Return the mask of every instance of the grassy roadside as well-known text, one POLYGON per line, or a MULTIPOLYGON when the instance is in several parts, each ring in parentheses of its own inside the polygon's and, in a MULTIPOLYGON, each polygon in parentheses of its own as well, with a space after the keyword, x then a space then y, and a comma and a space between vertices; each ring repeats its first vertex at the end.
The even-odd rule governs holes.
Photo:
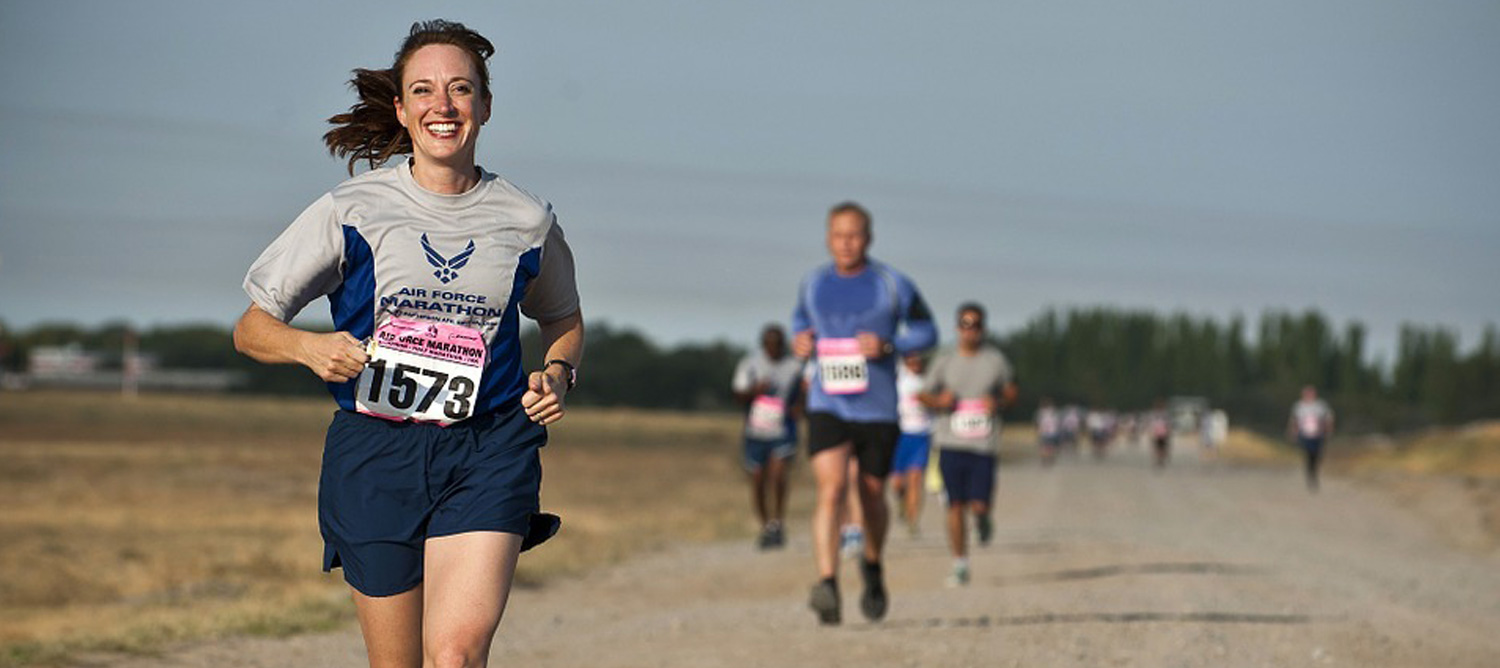
MULTIPOLYGON (((327 401, 229 397, 197 398, 49 392, 0 394, 0 615, 0 666, 45 665, 92 653, 151 653, 177 642, 228 635, 281 635, 334 628, 353 619, 341 578, 319 572, 321 545, 316 522, 316 491, 322 436, 333 407, 327 401)), ((656 414, 632 411, 576 410, 554 432, 545 453, 544 507, 564 517, 564 532, 557 541, 524 556, 518 575, 520 586, 534 586, 676 540, 701 540, 750 535, 737 457, 737 416, 656 414)))
MULTIPOLYGON (((316 486, 322 436, 333 407, 325 400, 284 400, 261 398, 144 396, 129 400, 113 394, 0 393, 0 667, 45 665, 96 652, 153 653, 179 642, 231 635, 285 635, 340 627, 353 619, 341 578, 318 572, 322 544, 316 529, 316 486)), ((676 541, 752 538, 738 458, 738 417, 579 408, 555 430, 545 453, 544 507, 564 517, 564 531, 555 542, 522 557, 520 586, 537 586, 676 541)), ((1454 541, 1468 548, 1493 549, 1500 534, 1500 423, 1484 423, 1455 430, 1437 430, 1377 445, 1334 442, 1332 468, 1382 485, 1444 525, 1454 541), (1462 485, 1427 483, 1447 476, 1461 476, 1462 485)), ((1219 452, 1226 460, 1253 465, 1295 466, 1292 446, 1236 430, 1219 452)), ((1001 459, 1017 462, 1035 457, 1035 435, 1028 424, 1006 424, 1001 459)), ((805 464, 795 470, 791 516, 808 516, 811 487, 805 464)))

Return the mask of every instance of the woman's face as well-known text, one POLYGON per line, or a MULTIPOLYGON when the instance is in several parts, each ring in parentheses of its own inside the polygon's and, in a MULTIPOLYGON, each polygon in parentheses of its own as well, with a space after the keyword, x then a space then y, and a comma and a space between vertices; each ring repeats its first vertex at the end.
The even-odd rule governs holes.
POLYGON ((475 147, 481 125, 488 120, 490 112, 489 99, 482 95, 479 74, 469 53, 455 45, 433 44, 419 48, 407 59, 402 76, 402 92, 395 102, 398 119, 411 136, 415 157, 419 161, 431 161, 463 168, 471 167, 474 163, 475 147))

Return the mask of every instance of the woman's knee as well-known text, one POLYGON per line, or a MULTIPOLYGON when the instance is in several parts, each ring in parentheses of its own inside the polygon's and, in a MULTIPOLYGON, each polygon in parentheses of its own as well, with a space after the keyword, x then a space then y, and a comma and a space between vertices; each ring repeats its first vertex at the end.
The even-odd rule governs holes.
POLYGON ((455 637, 441 640, 429 641, 425 647, 426 653, 424 668, 474 668, 486 665, 487 658, 488 642, 483 639, 455 637))

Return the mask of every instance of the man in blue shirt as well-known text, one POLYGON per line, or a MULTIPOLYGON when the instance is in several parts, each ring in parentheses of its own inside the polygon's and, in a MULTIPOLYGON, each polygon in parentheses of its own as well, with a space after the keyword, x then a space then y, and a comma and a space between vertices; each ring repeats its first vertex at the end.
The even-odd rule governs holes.
POLYGON ((858 204, 847 202, 833 207, 828 216, 827 244, 832 261, 814 270, 803 280, 792 322, 794 332, 793 353, 813 361, 808 398, 809 452, 817 488, 813 525, 813 545, 820 581, 812 588, 810 604, 824 625, 841 622, 837 576, 839 529, 837 522, 839 505, 845 497, 851 457, 858 462, 857 490, 864 521, 864 552, 861 569, 865 587, 860 609, 870 621, 884 617, 888 604, 880 560, 888 525, 885 486, 899 434, 895 367, 901 355, 933 347, 938 333, 927 306, 910 279, 867 255, 872 235, 870 214, 858 204))

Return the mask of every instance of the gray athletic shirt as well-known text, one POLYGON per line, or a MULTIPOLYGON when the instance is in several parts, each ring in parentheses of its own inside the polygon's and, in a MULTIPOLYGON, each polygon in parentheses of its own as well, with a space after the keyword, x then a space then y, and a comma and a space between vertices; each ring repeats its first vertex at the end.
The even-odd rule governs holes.
POLYGON ((794 396, 802 378, 803 370, 803 362, 789 354, 776 361, 771 360, 762 350, 747 355, 738 362, 732 380, 732 390, 739 393, 749 392, 758 382, 765 381, 769 386, 765 394, 789 400, 794 396))
MULTIPOLYGON (((1011 365, 999 350, 989 345, 982 345, 973 357, 960 355, 956 349, 948 348, 939 353, 925 377, 923 392, 930 394, 952 391, 957 400, 977 400, 987 396, 998 397, 1003 386, 1010 382, 1013 376, 1011 365)), ((975 439, 962 438, 954 434, 951 422, 952 411, 933 411, 932 442, 941 448, 990 454, 997 452, 1000 427, 999 415, 995 415, 989 437, 975 439)))
MULTIPOLYGON (((579 309, 572 256, 549 203, 480 168, 480 182, 464 194, 446 195, 425 190, 414 181, 408 160, 396 165, 370 171, 345 181, 310 205, 255 261, 244 280, 244 289, 253 302, 272 316, 287 322, 317 297, 328 295, 335 328, 365 339, 391 315, 464 325, 480 330, 490 349, 478 398, 480 413, 519 396, 523 390, 516 311, 545 323, 570 315, 579 309)), ((353 410, 353 382, 329 385, 340 406, 353 410)))

